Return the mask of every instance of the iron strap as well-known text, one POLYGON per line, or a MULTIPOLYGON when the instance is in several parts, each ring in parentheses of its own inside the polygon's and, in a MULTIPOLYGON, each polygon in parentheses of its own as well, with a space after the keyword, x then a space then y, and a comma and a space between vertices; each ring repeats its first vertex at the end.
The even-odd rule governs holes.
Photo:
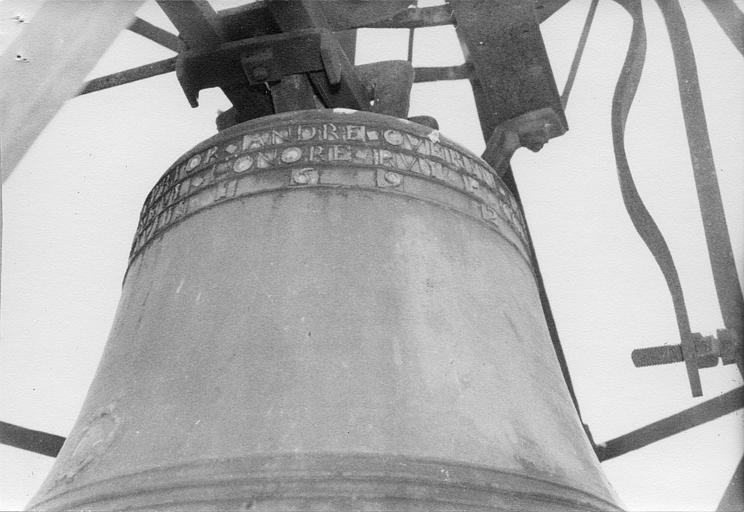
POLYGON ((715 18, 719 25, 732 43, 740 53, 744 56, 744 14, 732 0, 703 0, 703 2, 715 18))
POLYGON ((654 257, 664 277, 671 294, 684 358, 693 396, 702 396, 702 391, 694 345, 692 344, 690 328, 683 292, 675 265, 665 240, 657 225, 645 206, 634 182, 626 154, 624 140, 626 121, 642 74, 646 49, 646 35, 642 9, 640 0, 616 0, 631 16, 633 20, 632 34, 624 63, 614 93, 611 118, 613 137, 613 143, 618 177, 624 204, 634 226, 654 257))

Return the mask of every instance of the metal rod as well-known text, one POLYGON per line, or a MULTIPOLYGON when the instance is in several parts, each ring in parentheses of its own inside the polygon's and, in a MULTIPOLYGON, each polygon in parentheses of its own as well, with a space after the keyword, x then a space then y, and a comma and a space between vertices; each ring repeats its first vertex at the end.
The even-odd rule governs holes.
POLYGON ((179 40, 178 36, 152 24, 138 17, 136 17, 132 23, 128 27, 129 30, 175 52, 179 52, 179 40))
POLYGON ((82 95, 148 78, 174 71, 176 66, 176 57, 167 59, 101 77, 86 82, 78 95, 82 95))
POLYGON ((64 437, 39 431, 29 429, 8 423, 0 421, 0 443, 51 457, 56 457, 62 446, 65 441, 64 437))
POLYGON ((608 460, 648 445, 720 417, 744 407, 744 387, 740 387, 700 404, 611 440, 597 445, 596 450, 600 461, 608 460))
POLYGON ((414 82, 418 83, 445 80, 450 80, 471 79, 475 77, 473 65, 469 63, 462 64, 464 65, 445 67, 422 67, 414 68, 414 82))
POLYGON ((570 71, 561 96, 561 102, 565 110, 568 100, 586 44, 598 3, 598 0, 593 0, 588 12, 585 22, 571 66, 570 71))
POLYGON ((409 28, 407 55, 407 59, 409 63, 412 63, 413 59, 413 55, 414 39, 415 29, 411 28, 410 30, 409 28))

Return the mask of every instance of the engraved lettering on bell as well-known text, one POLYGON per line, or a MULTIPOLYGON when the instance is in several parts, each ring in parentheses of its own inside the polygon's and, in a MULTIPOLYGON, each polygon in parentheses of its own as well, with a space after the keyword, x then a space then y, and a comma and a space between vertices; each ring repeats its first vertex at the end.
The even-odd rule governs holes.
POLYGON ((393 185, 398 185, 402 182, 402 178, 399 174, 392 172, 389 171, 385 173, 385 180, 393 185))
POLYGON ((310 168, 303 168, 303 169, 292 170, 292 183, 302 185, 317 184, 318 180, 318 172, 310 168))
POLYGON ((310 140, 314 138, 317 132, 316 127, 312 126, 299 126, 297 131, 298 135, 298 140, 303 141, 310 140))
POLYGON ((389 129, 384 131, 383 135, 386 141, 391 144, 395 146, 400 146, 403 142, 403 134, 396 130, 389 129))
POLYGON ((195 155, 188 161, 188 165, 187 166, 188 170, 192 170, 198 166, 201 162, 201 158, 200 155, 195 155))
POLYGON ((361 125, 346 125, 345 140, 350 141, 365 141, 365 126, 361 125))
MULTIPOLYGON (((137 251, 145 246, 151 238, 184 216, 184 206, 174 207, 179 201, 189 205, 187 209, 190 214, 208 206, 213 202, 253 193, 259 182, 252 177, 257 173, 272 172, 286 168, 291 170, 290 186, 297 185, 319 184, 319 173, 324 165, 347 170, 382 168, 382 173, 373 172, 372 180, 379 188, 398 187, 407 175, 430 180, 465 194, 482 205, 482 211, 474 215, 510 225, 521 242, 526 242, 522 218, 515 200, 485 163, 443 139, 429 137, 407 125, 368 125, 357 122, 306 121, 298 123, 289 122, 269 128, 257 128, 229 138, 217 138, 211 146, 193 153, 176 163, 158 182, 146 200, 137 233, 137 251), (225 183, 225 178, 231 175, 237 180, 225 183)), ((333 186, 339 175, 332 173, 322 180, 322 186, 333 186)), ((356 178, 362 187, 364 174, 354 170, 356 178)), ((351 186, 350 178, 344 178, 338 185, 351 186)))
POLYGON ((385 171, 379 170, 377 173, 377 183, 378 187, 396 187, 400 186, 403 181, 403 177, 399 174, 395 172, 389 171, 385 171))
POLYGON ((244 172, 250 169, 253 165, 253 158, 249 155, 245 155, 237 159, 233 165, 233 171, 238 172, 244 172))
POLYGON ((282 162, 287 163, 293 163, 299 160, 302 156, 302 150, 297 147, 290 147, 282 150, 281 158, 282 162))

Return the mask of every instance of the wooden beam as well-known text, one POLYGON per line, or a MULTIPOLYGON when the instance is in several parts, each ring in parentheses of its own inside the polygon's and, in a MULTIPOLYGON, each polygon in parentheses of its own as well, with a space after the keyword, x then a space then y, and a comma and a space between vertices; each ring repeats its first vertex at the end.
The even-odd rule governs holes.
POLYGON ((77 94, 84 80, 119 33, 128 26, 144 0, 94 2, 78 0, 61 2, 55 1, 46 2, 26 25, 18 38, 13 41, 0 58, 0 117, 0 139, 4 142, 0 160, 3 181, 8 178, 19 161, 48 123, 54 117, 65 101, 77 94))

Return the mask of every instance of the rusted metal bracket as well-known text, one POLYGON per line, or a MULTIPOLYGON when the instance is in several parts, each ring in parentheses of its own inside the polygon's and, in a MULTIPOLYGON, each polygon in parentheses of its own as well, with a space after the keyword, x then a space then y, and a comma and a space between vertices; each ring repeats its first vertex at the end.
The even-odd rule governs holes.
POLYGON ((456 21, 456 29, 466 60, 473 64, 476 76, 484 92, 486 116, 484 130, 487 140, 495 128, 505 122, 531 112, 547 108, 553 109, 559 122, 551 128, 550 136, 557 136, 567 131, 567 124, 543 41, 531 2, 516 2, 504 0, 493 0, 486 2, 471 0, 450 0, 456 21))
POLYGON ((411 90, 414 78, 414 70, 408 61, 383 61, 357 66, 356 70, 359 76, 371 89, 374 101, 370 111, 404 119, 408 114, 411 90))
MULTIPOLYGON (((228 36, 224 28, 222 19, 206 0, 158 0, 158 4, 178 30, 180 39, 187 50, 205 52, 215 48, 229 40, 228 36)), ((248 119, 273 113, 271 99, 264 85, 252 86, 245 83, 237 83, 220 87, 234 106, 233 116, 234 122, 241 122, 248 119)))
POLYGON ((179 55, 176 70, 179 81, 191 105, 198 106, 198 94, 200 90, 211 87, 242 84, 259 85, 268 82, 276 82, 289 75, 312 72, 324 72, 330 85, 338 85, 344 64, 340 56, 341 49, 335 38, 327 31, 320 29, 305 29, 292 32, 246 39, 222 44, 211 50, 184 51, 179 55))
POLYGON ((518 148, 525 147, 533 151, 539 151, 549 139, 562 133, 561 128, 561 120, 553 108, 544 108, 518 116, 502 123, 495 128, 487 142, 485 151, 482 157, 496 170, 501 178, 509 171, 509 163, 512 156, 518 148))
POLYGON ((334 34, 320 3, 308 0, 281 1, 271 0, 267 2, 268 9, 279 27, 283 32, 291 34, 306 29, 319 29, 323 35, 320 42, 320 55, 323 65, 321 70, 310 70, 296 69, 294 73, 306 73, 317 95, 327 107, 340 107, 361 110, 369 110, 371 98, 366 88, 361 82, 349 58, 334 34))
POLYGON ((474 67, 475 78, 471 81, 483 134, 488 143, 484 159, 503 175, 507 172, 509 159, 517 148, 525 144, 535 151, 549 139, 563 134, 567 129, 566 119, 539 28, 532 2, 457 0, 450 0, 455 20, 457 34, 465 57, 474 67))

